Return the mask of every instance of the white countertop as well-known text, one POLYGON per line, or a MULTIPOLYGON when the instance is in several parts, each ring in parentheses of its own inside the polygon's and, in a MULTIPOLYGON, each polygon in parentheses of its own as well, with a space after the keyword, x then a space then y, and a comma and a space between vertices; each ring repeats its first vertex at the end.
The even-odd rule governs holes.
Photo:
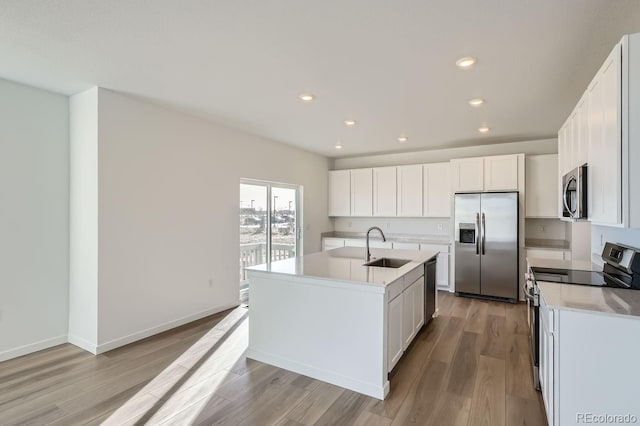
POLYGON ((290 276, 318 278, 327 280, 356 283, 368 285, 385 286, 398 279, 438 254, 435 250, 416 251, 412 250, 384 249, 370 249, 372 259, 385 257, 390 258, 411 260, 400 268, 388 268, 365 266, 366 249, 357 247, 345 247, 332 250, 310 254, 298 257, 246 268, 250 276, 252 272, 262 273, 279 274, 290 276))
POLYGON ((640 318, 640 290, 635 290, 567 284, 563 284, 547 282, 537 282, 540 292, 549 306, 558 309, 568 309, 586 311, 598 313, 631 316, 640 318))
POLYGON ((528 267, 550 268, 557 269, 579 270, 586 271, 594 271, 601 272, 603 267, 589 261, 565 260, 543 259, 526 257, 528 267))
MULTIPOLYGON (((556 309, 566 309, 586 311, 597 313, 640 317, 640 291, 614 288, 536 281, 540 292, 549 306, 556 309)), ((602 272, 602 266, 588 261, 573 261, 527 258, 528 267, 532 267, 602 272)))

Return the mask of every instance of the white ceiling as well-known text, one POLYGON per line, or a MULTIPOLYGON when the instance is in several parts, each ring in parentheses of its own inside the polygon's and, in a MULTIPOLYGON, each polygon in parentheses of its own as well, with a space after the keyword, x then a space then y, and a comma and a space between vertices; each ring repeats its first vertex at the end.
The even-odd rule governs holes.
POLYGON ((640 32, 640 0, 262 0, 195 1, 155 0, 69 0, 65 1, 1 0, 0 5, 0 76, 69 95, 96 85, 142 97, 328 156, 337 156, 504 142, 553 136, 614 44, 626 33, 640 32), (474 70, 462 71, 455 67, 456 58, 473 54, 480 60, 474 70), (487 98, 485 107, 470 109, 466 100, 477 96, 487 98), (297 97, 300 92, 315 93, 317 101, 304 105, 297 97), (359 124, 350 130, 342 124, 345 118, 355 118, 359 124), (484 122, 493 130, 482 136, 476 130, 484 122), (410 140, 402 145, 396 139, 403 132, 410 140), (345 147, 341 152, 332 148, 339 139, 345 147))

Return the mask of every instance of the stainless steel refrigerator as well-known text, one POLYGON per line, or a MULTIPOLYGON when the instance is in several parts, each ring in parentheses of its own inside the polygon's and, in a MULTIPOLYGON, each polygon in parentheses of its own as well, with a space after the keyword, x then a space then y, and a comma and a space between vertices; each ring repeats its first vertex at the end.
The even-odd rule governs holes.
POLYGON ((501 298, 518 301, 518 282, 519 267, 518 246, 518 224, 519 223, 518 192, 505 192, 503 193, 460 193, 455 195, 455 292, 460 295, 477 295, 501 298))

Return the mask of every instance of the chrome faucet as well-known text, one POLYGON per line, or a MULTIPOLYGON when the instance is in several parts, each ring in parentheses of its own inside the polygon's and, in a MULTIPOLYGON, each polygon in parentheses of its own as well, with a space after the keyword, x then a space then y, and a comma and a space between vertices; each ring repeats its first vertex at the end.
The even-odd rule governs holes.
POLYGON ((366 234, 366 262, 369 262, 371 258, 370 249, 369 239, 370 237, 370 231, 375 230, 379 231, 382 237, 383 241, 386 241, 386 238, 381 228, 375 226, 370 228, 369 228, 366 234))

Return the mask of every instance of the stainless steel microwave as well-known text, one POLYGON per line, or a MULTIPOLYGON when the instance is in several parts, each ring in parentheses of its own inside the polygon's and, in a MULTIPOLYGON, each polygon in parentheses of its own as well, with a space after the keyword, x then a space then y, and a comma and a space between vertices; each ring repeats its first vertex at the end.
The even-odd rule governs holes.
POLYGON ((563 176, 562 194, 563 210, 563 218, 574 220, 586 220, 588 216, 587 205, 588 196, 587 181, 587 165, 586 164, 572 170, 563 176))

